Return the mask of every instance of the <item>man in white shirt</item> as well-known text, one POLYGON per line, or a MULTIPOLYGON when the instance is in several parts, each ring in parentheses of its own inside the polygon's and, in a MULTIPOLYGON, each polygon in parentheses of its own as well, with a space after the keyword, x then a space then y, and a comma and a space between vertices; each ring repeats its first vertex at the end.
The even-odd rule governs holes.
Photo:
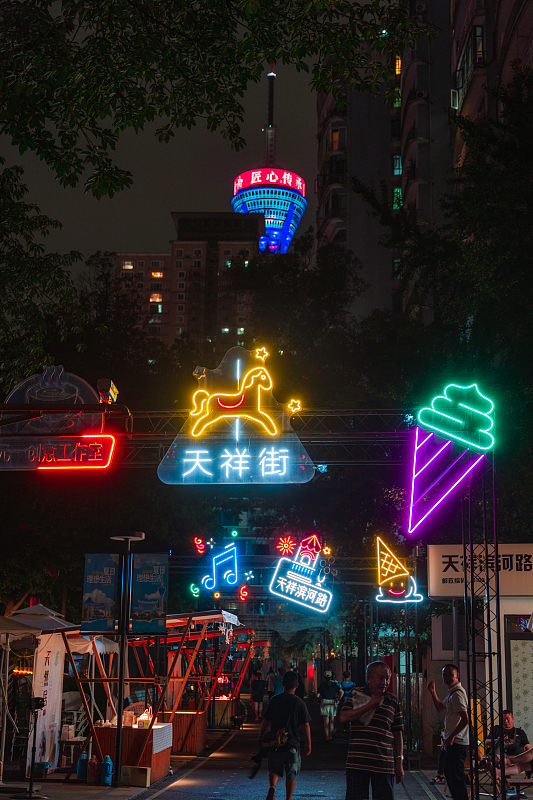
POLYGON ((441 702, 436 693, 434 681, 430 681, 427 686, 431 694, 436 709, 440 712, 445 712, 444 745, 445 750, 444 772, 448 785, 453 800, 468 800, 468 796, 465 779, 464 763, 469 751, 469 725, 468 700, 466 692, 460 681, 459 669, 453 664, 447 664, 443 669, 442 674, 443 680, 449 690, 447 695, 441 702))

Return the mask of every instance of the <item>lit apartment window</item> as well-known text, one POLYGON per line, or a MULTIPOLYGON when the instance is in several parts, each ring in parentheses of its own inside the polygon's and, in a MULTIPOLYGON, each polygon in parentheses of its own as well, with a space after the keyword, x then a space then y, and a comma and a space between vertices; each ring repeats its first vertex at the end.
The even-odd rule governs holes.
POLYGON ((397 55, 395 58, 395 72, 396 76, 401 74, 401 70, 402 62, 401 56, 397 55))
POLYGON ((159 293, 153 293, 151 294, 150 295, 150 302, 153 303, 162 303, 162 295, 159 293))
POLYGON ((163 278, 163 272, 158 272, 152 271, 152 278, 163 278))
POLYGON ((222 333, 229 333, 229 328, 223 328, 221 329, 222 333))
POLYGON ((332 150, 336 151, 345 148, 346 142, 346 127, 332 129, 332 150))
POLYGON ((230 260, 226 260, 225 262, 224 260, 224 266, 229 269, 231 266, 231 262, 230 260))
POLYGON ((231 249, 224 249, 223 254, 225 256, 231 256, 232 254, 232 253, 231 249))
POLYGON ((401 93, 398 89, 395 93, 394 97, 393 106, 394 108, 398 108, 401 107, 402 100, 401 99, 401 93))
POLYGON ((244 329, 243 327, 239 327, 237 330, 237 334, 240 335, 244 334, 244 329))
POLYGON ((160 303, 161 304, 157 304, 157 309, 159 314, 163 313, 162 312, 162 304, 160 303))
POLYGON ((176 257, 178 258, 182 258, 183 256, 183 249, 177 249, 176 252, 176 257))
POLYGON ((402 199, 402 189, 398 187, 393 189, 393 210, 397 210, 402 208, 403 204, 402 199))
POLYGON ((122 269, 125 270, 133 270, 134 268, 134 262, 132 261, 123 261, 122 264, 122 269))
POLYGON ((392 154, 392 174, 396 176, 402 175, 401 154, 392 154))

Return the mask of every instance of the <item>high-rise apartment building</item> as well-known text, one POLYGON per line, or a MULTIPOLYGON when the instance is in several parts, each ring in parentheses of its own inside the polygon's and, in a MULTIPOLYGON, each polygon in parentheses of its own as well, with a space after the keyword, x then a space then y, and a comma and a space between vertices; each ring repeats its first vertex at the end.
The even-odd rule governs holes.
POLYGON ((350 189, 350 177, 354 176, 367 185, 377 186, 382 179, 388 186, 393 207, 406 203, 416 206, 422 219, 429 224, 438 219, 438 193, 444 190, 452 159, 450 135, 450 46, 451 29, 447 4, 435 0, 427 3, 413 3, 413 12, 422 27, 431 22, 442 30, 433 40, 419 39, 415 47, 392 57, 391 75, 386 88, 395 90, 395 101, 387 106, 381 98, 365 93, 347 92, 344 107, 339 112, 332 97, 320 95, 318 99, 318 119, 319 141, 317 190, 319 203, 317 221, 319 231, 327 240, 346 245, 363 263, 362 277, 370 284, 370 290, 358 299, 354 312, 365 316, 375 308, 399 308, 399 298, 394 274, 396 257, 378 243, 384 232, 377 220, 368 216, 366 203, 350 189))
POLYGON ((258 254, 259 238, 264 235, 264 217, 259 214, 173 212, 172 216, 176 229, 176 238, 170 241, 170 253, 119 253, 117 257, 117 276, 124 290, 135 290, 139 303, 138 313, 147 324, 149 334, 168 346, 185 334, 195 343, 202 355, 222 355, 232 346, 244 343, 245 333, 250 316, 250 296, 245 292, 239 293, 234 291, 231 275, 231 260, 241 256, 246 260, 258 254))

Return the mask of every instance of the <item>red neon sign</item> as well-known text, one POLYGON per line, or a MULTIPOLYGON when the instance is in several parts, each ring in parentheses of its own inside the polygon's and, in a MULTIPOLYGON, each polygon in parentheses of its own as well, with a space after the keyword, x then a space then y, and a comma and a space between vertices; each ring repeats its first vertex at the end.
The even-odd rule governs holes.
POLYGON ((280 551, 280 553, 284 556, 293 554, 296 547, 296 542, 289 536, 279 538, 276 548, 280 551))
POLYGON ((245 601, 248 596, 249 593, 246 587, 247 586, 243 586, 241 587, 240 588, 240 599, 241 601, 245 601))
POLYGON ((37 470, 58 470, 105 469, 110 466, 115 447, 115 437, 109 434, 88 434, 77 437, 55 437, 51 440, 34 446, 29 454, 29 460, 38 462, 37 470))
POLYGON ((276 186, 293 190, 305 197, 305 182, 300 176, 295 173, 281 169, 263 168, 262 169, 250 170, 240 174, 234 181, 234 195, 243 189, 255 186, 276 186))
POLYGON ((205 545, 204 541, 200 538, 198 537, 194 537, 194 543, 198 553, 202 555, 205 553, 205 545))

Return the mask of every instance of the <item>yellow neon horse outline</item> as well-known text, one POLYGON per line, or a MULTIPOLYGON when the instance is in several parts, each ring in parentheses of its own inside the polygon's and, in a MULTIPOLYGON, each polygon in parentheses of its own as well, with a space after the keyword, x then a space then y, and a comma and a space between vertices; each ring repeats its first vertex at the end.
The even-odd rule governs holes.
MULTIPOLYGON (((261 409, 261 391, 271 390, 273 385, 271 377, 265 367, 261 366, 250 369, 243 378, 237 394, 229 394, 215 393, 210 395, 205 389, 198 389, 193 396, 193 410, 189 413, 191 417, 199 416, 191 432, 192 436, 197 437, 201 435, 207 427, 222 419, 228 419, 245 418, 261 425, 269 435, 274 436, 279 432, 271 416, 261 409), (257 378, 268 381, 263 385, 257 384, 257 409, 250 413, 213 413, 210 406, 212 400, 216 401, 220 398, 222 402, 241 398, 244 403, 244 390, 252 387, 257 378)), ((232 404, 237 407, 237 402, 232 404)))

